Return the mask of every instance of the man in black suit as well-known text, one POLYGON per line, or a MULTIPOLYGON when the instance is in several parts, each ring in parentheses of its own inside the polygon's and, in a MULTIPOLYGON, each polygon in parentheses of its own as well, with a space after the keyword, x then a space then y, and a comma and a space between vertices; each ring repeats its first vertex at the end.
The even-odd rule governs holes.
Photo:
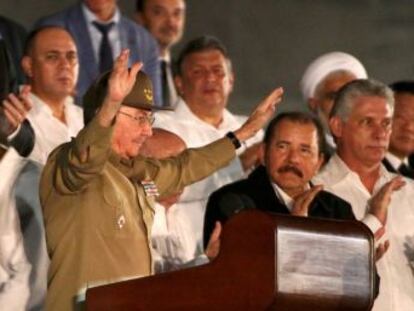
POLYGON ((399 173, 404 176, 409 178, 414 179, 414 155, 413 157, 414 149, 414 81, 399 81, 389 85, 394 92, 394 100, 395 98, 393 121, 389 149, 384 158, 383 163, 387 170, 394 173, 399 173))
POLYGON ((204 246, 207 243, 217 221, 223 223, 240 210, 248 208, 257 208, 264 211, 286 214, 335 219, 342 219, 355 220, 350 204, 336 196, 323 190, 321 186, 311 184, 310 180, 318 171, 324 160, 323 153, 325 146, 325 140, 322 127, 317 119, 305 113, 297 112, 281 113, 271 121, 266 131, 262 148, 262 166, 257 167, 247 178, 225 186, 215 192, 210 196, 206 211, 204 227, 204 246))
POLYGON ((22 55, 23 45, 26 35, 24 28, 10 20, 0 16, 0 159, 9 146, 14 147, 19 154, 24 157, 30 154, 34 146, 34 133, 32 128, 28 121, 24 120, 28 109, 32 106, 28 98, 29 89, 24 86, 18 95, 18 87, 24 80, 20 64, 20 59, 22 55), (20 124, 19 129, 9 141, 7 137, 17 129, 20 124))

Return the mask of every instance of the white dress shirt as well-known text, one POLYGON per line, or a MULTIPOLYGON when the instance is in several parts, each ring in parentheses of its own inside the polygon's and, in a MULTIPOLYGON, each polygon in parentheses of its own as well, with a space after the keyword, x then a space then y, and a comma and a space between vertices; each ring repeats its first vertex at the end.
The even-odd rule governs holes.
MULTIPOLYGON (((224 185, 240 179, 245 176, 240 160, 237 156, 229 165, 206 178, 185 188, 180 200, 174 207, 174 213, 176 218, 182 217, 190 220, 190 224, 195 243, 186 245, 187 248, 185 254, 189 255, 184 260, 190 260, 203 253, 202 239, 203 231, 205 209, 208 197, 214 191, 224 185)), ((236 130, 241 126, 247 117, 234 115, 227 110, 224 110, 222 124, 217 128, 203 121, 191 112, 191 111, 182 99, 180 99, 174 111, 169 111, 157 112, 154 128, 161 128, 174 133, 183 139, 188 148, 196 148, 205 145, 223 137, 227 132, 236 130)), ((256 136, 246 141, 246 147, 250 146, 262 140, 263 133, 261 130, 256 136)), ((238 150, 239 155, 243 150, 238 150)))
POLYGON ((20 157, 14 149, 11 147, 0 161, 0 306, 6 310, 22 311, 26 310, 26 306, 30 295, 29 284, 29 279, 31 266, 27 259, 24 248, 19 218, 14 203, 14 193, 13 188, 17 177, 22 167, 26 164, 26 160, 20 157))
POLYGON ((82 8, 86 21, 87 27, 92 43, 93 51, 96 59, 99 64, 99 49, 101 42, 102 38, 102 34, 93 24, 93 22, 97 22, 103 24, 108 24, 112 22, 114 23, 114 26, 109 30, 108 37, 111 47, 113 57, 114 61, 121 51, 121 41, 120 37, 119 24, 121 15, 117 7, 113 16, 110 20, 103 22, 98 20, 94 13, 90 11, 86 5, 82 3, 82 8))
MULTIPOLYGON (((0 255, 6 262, 15 260, 13 256, 24 254, 24 248, 17 211, 20 207, 19 202, 15 200, 16 195, 22 199, 22 208, 28 210, 25 214, 26 229, 31 233, 35 232, 36 237, 29 233, 25 238, 24 243, 26 245, 27 259, 33 265, 31 275, 29 263, 29 273, 32 278, 25 283, 30 300, 26 299, 24 289, 20 297, 15 298, 14 304, 19 300, 29 303, 28 308, 37 308, 42 305, 46 294, 47 274, 47 268, 49 264, 49 260, 46 248, 45 235, 40 209, 37 191, 33 191, 33 187, 38 187, 37 183, 26 171, 26 179, 21 180, 23 175, 22 169, 30 160, 43 166, 46 162, 49 153, 59 145, 71 140, 83 127, 83 114, 82 109, 74 104, 72 98, 68 97, 64 107, 66 124, 54 117, 51 108, 31 92, 30 97, 34 106, 29 112, 27 118, 32 126, 35 134, 35 143, 34 148, 28 159, 24 159, 19 156, 5 156, 0 163, 5 166, 5 172, 0 170, 0 179, 1 185, 0 192, 3 196, 0 202, 0 207, 10 212, 5 215, 0 215, 6 223, 18 223, 11 229, 14 233, 13 237, 19 237, 19 246, 22 250, 15 255, 9 252, 0 255), (20 193, 15 192, 20 188, 20 193)), ((11 148, 8 153, 16 152, 11 148)), ((22 272, 21 278, 26 277, 22 272)), ((13 239, 9 244, 15 243, 13 239)), ((11 299, 14 295, 8 295, 11 299)), ((0 228, 4 228, 1 223, 0 228)), ((7 244, 2 242, 2 246, 7 244)))
MULTIPOLYGON (((271 182, 272 187, 275 192, 276 195, 280 202, 281 202, 286 206, 289 211, 291 213, 295 202, 293 198, 292 198, 275 183, 273 182, 271 182)), ((310 185, 308 184, 307 184, 304 189, 305 191, 310 189, 310 185)))
MULTIPOLYGON (((167 211, 162 205, 156 203, 154 207, 155 213, 153 222, 151 238, 152 242, 154 266, 155 273, 158 273, 177 270, 186 267, 188 263, 194 258, 194 252, 190 252, 196 243, 190 222, 184 213, 177 213, 177 204, 170 206, 167 211)), ((204 263, 208 262, 205 255, 204 258, 204 263)), ((197 265, 194 262, 189 265, 197 265)))
POLYGON ((65 114, 66 124, 63 123, 55 117, 53 115, 51 108, 35 95, 31 92, 30 97, 33 103, 33 107, 29 112, 27 118, 32 126, 35 134, 35 143, 33 151, 29 156, 30 159, 44 165, 50 152, 62 143, 70 141, 73 136, 74 138, 83 127, 83 109, 75 105, 72 97, 68 97, 65 103, 65 114))
MULTIPOLYGON (((391 247, 377 263, 378 272, 381 278, 380 283, 380 292, 374 304, 373 311, 407 311, 414 310, 414 182, 405 178, 406 185, 401 189, 393 193, 389 207, 384 239, 388 239, 391 247)), ((368 203, 372 196, 365 187, 357 174, 349 169, 336 153, 318 175, 314 178, 314 182, 323 184, 326 190, 332 192, 350 203, 357 219, 361 220, 367 217, 368 203)), ((373 194, 377 193, 382 186, 397 175, 388 172, 382 165, 380 171, 380 177, 375 185, 373 194)), ((373 232, 379 228, 380 224, 375 224, 375 217, 371 215, 371 221, 367 222, 373 232)))

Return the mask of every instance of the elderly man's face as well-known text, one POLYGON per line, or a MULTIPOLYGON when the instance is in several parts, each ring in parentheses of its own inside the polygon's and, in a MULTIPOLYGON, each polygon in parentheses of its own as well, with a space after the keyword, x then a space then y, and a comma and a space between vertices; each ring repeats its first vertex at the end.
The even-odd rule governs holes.
POLYGON ((139 19, 143 25, 147 28, 156 39, 161 47, 162 48, 168 48, 178 42, 182 37, 185 20, 185 2, 182 0, 146 0, 143 12, 139 14, 139 19))
POLYGON ((335 97, 340 88, 341 88, 346 84, 356 79, 356 76, 349 72, 342 72, 333 73, 327 76, 318 86, 316 90, 314 98, 310 99, 310 102, 309 102, 311 110, 317 113, 320 119, 327 128, 330 113, 333 107, 335 97))
POLYGON ((354 100, 354 106, 349 116, 345 122, 336 117, 331 119, 331 129, 333 133, 337 138, 338 152, 342 159, 351 167, 370 167, 378 165, 382 160, 385 155, 390 140, 392 120, 392 110, 387 104, 386 99, 375 96, 360 96, 354 100))
POLYGON ((407 93, 397 93, 395 96, 395 104, 393 120, 392 131, 390 142, 390 151, 399 157, 404 158, 414 152, 414 95, 407 93))
POLYGON ((272 139, 265 147, 264 163, 267 171, 272 181, 278 185, 284 191, 292 197, 294 197, 304 191, 305 187, 310 180, 318 171, 323 161, 323 157, 319 151, 317 129, 312 123, 302 123, 294 122, 287 119, 281 121, 274 130, 272 139))
POLYGON ((194 107, 198 106, 213 111, 221 111, 226 107, 229 96, 232 90, 233 82, 233 76, 226 59, 220 51, 216 50, 208 50, 201 52, 193 53, 187 56, 182 65, 182 73, 180 77, 177 77, 177 86, 182 96, 190 107, 194 107))
POLYGON ((32 51, 29 56, 25 56, 22 60, 22 65, 25 71, 26 75, 30 78, 33 92, 45 101, 61 100, 68 96, 73 94, 77 82, 79 65, 78 62, 78 56, 76 46, 72 38, 65 30, 56 28, 50 28, 40 32, 35 39, 32 51))
POLYGON ((146 110, 138 109, 126 106, 121 106, 117 116, 114 131, 112 138, 112 148, 116 154, 124 158, 129 159, 137 156, 143 143, 148 137, 152 135, 152 124, 151 120, 152 116, 152 112, 146 110))

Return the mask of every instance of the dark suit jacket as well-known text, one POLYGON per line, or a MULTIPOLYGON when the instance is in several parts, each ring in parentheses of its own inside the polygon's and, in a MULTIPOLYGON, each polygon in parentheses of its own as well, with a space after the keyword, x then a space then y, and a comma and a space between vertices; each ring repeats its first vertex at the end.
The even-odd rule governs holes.
POLYGON ((412 168, 412 164, 409 160, 410 164, 410 165, 407 170, 401 171, 400 171, 392 166, 392 165, 385 157, 382 161, 382 163, 386 169, 390 172, 403 175, 404 176, 409 178, 414 179, 414 169, 412 168))
MULTIPOLYGON (((62 27, 68 30, 74 38, 79 54, 79 78, 77 86, 78 98, 82 97, 92 82, 96 79, 99 74, 99 70, 98 63, 94 55, 92 43, 82 9, 81 4, 78 3, 68 8, 51 16, 40 19, 36 24, 35 28, 50 25, 54 25, 62 27)), ((130 54, 129 65, 139 61, 144 63, 143 71, 149 75, 153 83, 154 89, 154 99, 157 105, 162 102, 161 89, 158 46, 154 38, 150 35, 148 31, 128 18, 121 16, 119 29, 121 34, 121 49, 130 48, 130 54)))
MULTIPOLYGON (((233 215, 240 210, 248 208, 257 208, 264 211, 285 214, 291 214, 286 206, 279 201, 271 184, 267 173, 264 167, 260 166, 249 175, 247 179, 241 180, 225 186, 212 193, 208 201, 204 223, 204 246, 206 246, 216 221, 225 222, 233 215)), ((336 196, 326 191, 321 191, 311 204, 309 212, 309 217, 315 217, 333 219, 355 220, 351 205, 347 202, 336 196)))
MULTIPOLYGON (((291 214, 287 208, 277 197, 271 183, 265 167, 260 166, 249 175, 247 179, 241 180, 225 186, 212 193, 209 198, 206 211, 204 223, 204 246, 206 247, 216 221, 225 222, 232 216, 242 209, 251 208, 257 208, 264 211, 285 214, 291 214)), ((309 216, 314 217, 330 219, 351 220, 356 220, 350 204, 335 195, 325 191, 320 191, 311 204, 309 211, 309 216)), ((374 294, 376 298, 379 291, 379 284, 380 280, 378 275, 375 270, 375 285, 374 294)))
POLYGON ((0 16, 0 32, 1 36, 4 41, 8 51, 8 56, 11 60, 13 80, 14 88, 15 88, 20 84, 24 83, 25 79, 24 73, 21 68, 20 61, 23 54, 23 49, 27 34, 25 29, 20 25, 11 20, 4 17, 0 16))

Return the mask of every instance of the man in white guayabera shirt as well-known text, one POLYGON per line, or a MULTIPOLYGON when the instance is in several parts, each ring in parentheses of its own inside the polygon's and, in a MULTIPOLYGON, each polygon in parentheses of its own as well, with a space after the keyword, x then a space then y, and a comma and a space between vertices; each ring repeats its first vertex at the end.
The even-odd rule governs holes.
MULTIPOLYGON (((28 105, 24 108, 23 103, 18 97, 10 98, 5 104, 9 113, 10 129, 11 133, 8 138, 10 140, 28 124, 34 131, 34 144, 33 151, 29 153, 27 158, 22 158, 10 147, 0 166, 0 174, 2 181, 0 205, 7 210, 7 215, 12 215, 17 211, 21 226, 13 227, 18 231, 16 235, 22 234, 24 248, 28 261, 32 266, 29 283, 30 296, 27 305, 27 310, 42 310, 47 288, 47 272, 49 261, 46 249, 45 234, 38 192, 38 185, 41 171, 50 152, 59 145, 70 140, 83 126, 83 114, 82 109, 73 103, 73 96, 78 76, 78 56, 76 46, 71 36, 65 29, 57 27, 45 27, 32 32, 27 39, 22 64, 23 69, 28 79, 30 90, 26 85, 22 92, 26 94, 32 106, 26 115, 24 110, 29 109, 28 105), (26 116, 27 120, 21 123, 26 116)), ((24 299, 17 295, 15 299, 24 299)))
POLYGON ((330 116, 330 128, 337 145, 337 150, 326 165, 313 181, 324 185, 326 190, 330 191, 349 202, 357 219, 364 219, 366 223, 374 233, 381 227, 385 227, 385 234, 383 238, 389 240, 389 249, 377 263, 377 269, 381 279, 379 295, 376 299, 372 311, 403 311, 414 310, 414 210, 413 206, 414 198, 414 183, 410 180, 387 171, 381 162, 387 150, 391 133, 394 100, 392 91, 385 85, 379 82, 371 80, 356 80, 343 87, 339 92, 330 116), (373 208, 371 197, 381 191, 390 203, 388 207, 373 208), (382 186, 389 191, 379 190, 382 186))
MULTIPOLYGON (((215 37, 203 36, 188 42, 179 55, 177 65, 176 87, 181 98, 173 112, 158 112, 154 126, 174 133, 183 139, 188 148, 195 148, 211 142, 240 126, 246 118, 232 114, 227 108, 229 97, 233 88, 234 78, 230 58, 224 45, 215 37)), ((183 262, 191 260, 203 253, 202 238, 205 209, 208 197, 212 192, 224 185, 244 177, 245 170, 249 170, 258 160, 258 143, 263 135, 261 131, 247 142, 238 152, 238 156, 227 166, 221 169, 212 175, 190 186, 186 187, 178 203, 168 212, 176 215, 175 219, 189 219, 191 231, 181 230, 189 233, 189 238, 182 236, 183 240, 195 237, 194 243, 187 243, 187 247, 177 260, 183 262)))

